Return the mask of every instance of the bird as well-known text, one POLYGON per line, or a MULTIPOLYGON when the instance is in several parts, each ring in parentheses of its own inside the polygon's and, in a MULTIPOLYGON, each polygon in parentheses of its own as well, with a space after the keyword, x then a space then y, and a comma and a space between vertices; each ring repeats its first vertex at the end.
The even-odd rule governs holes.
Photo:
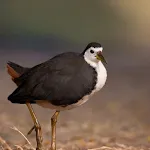
POLYGON ((42 133, 40 124, 33 109, 32 104, 36 104, 45 108, 56 110, 54 114, 51 118, 51 150, 56 150, 56 123, 60 112, 65 110, 69 110, 77 107, 83 104, 90 99, 93 94, 97 92, 105 85, 107 78, 107 71, 104 65, 108 63, 107 62, 103 55, 103 48, 100 43, 94 42, 90 42, 81 53, 73 52, 67 52, 61 53, 55 56, 44 62, 30 68, 23 67, 11 61, 7 62, 7 70, 13 81, 16 83, 17 87, 8 97, 8 100, 13 103, 26 104, 28 108, 34 123, 33 128, 29 132, 30 134, 34 128, 36 133, 37 150, 42 150, 42 133))

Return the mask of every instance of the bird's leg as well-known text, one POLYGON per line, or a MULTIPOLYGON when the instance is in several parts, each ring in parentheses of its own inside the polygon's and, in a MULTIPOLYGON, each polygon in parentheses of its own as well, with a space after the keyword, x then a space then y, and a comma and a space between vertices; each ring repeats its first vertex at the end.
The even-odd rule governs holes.
POLYGON ((51 120, 51 150, 56 150, 56 128, 57 118, 60 112, 61 111, 56 111, 52 117, 51 120))
POLYGON ((42 150, 42 143, 43 139, 42 138, 42 134, 41 127, 38 121, 36 116, 30 103, 26 103, 27 106, 29 110, 34 123, 34 128, 31 128, 33 129, 28 132, 32 132, 32 131, 35 127, 36 136, 37 146, 36 150, 42 150))

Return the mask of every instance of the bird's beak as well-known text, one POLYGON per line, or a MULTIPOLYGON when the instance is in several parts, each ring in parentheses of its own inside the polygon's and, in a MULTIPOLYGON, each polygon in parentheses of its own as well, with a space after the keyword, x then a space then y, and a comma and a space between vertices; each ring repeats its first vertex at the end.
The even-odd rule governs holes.
POLYGON ((102 54, 102 52, 100 51, 98 52, 97 53, 96 57, 99 61, 100 60, 105 63, 107 64, 107 62, 102 54))

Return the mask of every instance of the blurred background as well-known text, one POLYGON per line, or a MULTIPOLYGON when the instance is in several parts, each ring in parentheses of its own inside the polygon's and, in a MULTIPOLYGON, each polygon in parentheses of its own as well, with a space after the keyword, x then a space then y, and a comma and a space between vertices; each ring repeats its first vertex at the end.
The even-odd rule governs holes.
MULTIPOLYGON (((91 0, 73 1, 68 0, 62 1, 22 1, 18 0, 14 1, 0 1, 0 91, 0 136, 12 144, 19 144, 22 140, 20 135, 8 127, 14 126, 18 127, 25 135, 33 124, 29 113, 25 105, 18 105, 12 104, 7 100, 7 96, 17 87, 11 80, 6 71, 6 62, 10 60, 24 66, 31 67, 48 59, 59 53, 69 51, 82 52, 88 43, 93 41, 101 43, 104 48, 104 55, 108 62, 107 68, 108 72, 108 78, 107 83, 101 91, 92 97, 92 99, 80 107, 73 110, 62 112, 59 117, 57 135, 59 144, 66 142, 81 140, 87 140, 96 141, 96 145, 112 142, 120 142, 126 144, 138 146, 142 145, 149 146, 150 126, 150 103, 149 99, 150 95, 149 79, 150 75, 150 49, 149 41, 150 37, 150 0, 101 0, 89 1, 91 0)), ((44 138, 45 142, 50 140, 50 119, 54 111, 37 106, 33 106, 41 123, 43 130, 44 138)), ((28 138, 34 142, 35 134, 33 132, 28 138)))

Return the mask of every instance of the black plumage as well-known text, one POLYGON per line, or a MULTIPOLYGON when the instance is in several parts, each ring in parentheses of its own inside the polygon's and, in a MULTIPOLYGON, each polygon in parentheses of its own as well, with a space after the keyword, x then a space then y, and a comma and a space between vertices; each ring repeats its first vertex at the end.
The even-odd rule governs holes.
POLYGON ((19 78, 15 79, 16 81, 21 83, 19 86, 8 98, 12 103, 18 103, 23 104, 27 102, 34 103, 39 100, 44 100, 48 101, 52 104, 58 106, 66 106, 77 102, 84 96, 91 93, 91 92, 95 87, 97 78, 97 74, 94 68, 93 68, 84 60, 83 55, 78 53, 69 52, 67 53, 59 54, 51 59, 32 68, 26 70, 19 78))
POLYGON ((92 47, 97 48, 98 47, 102 47, 100 43, 94 42, 92 42, 88 44, 85 49, 82 53, 83 54, 83 56, 87 49, 88 49, 92 47))

